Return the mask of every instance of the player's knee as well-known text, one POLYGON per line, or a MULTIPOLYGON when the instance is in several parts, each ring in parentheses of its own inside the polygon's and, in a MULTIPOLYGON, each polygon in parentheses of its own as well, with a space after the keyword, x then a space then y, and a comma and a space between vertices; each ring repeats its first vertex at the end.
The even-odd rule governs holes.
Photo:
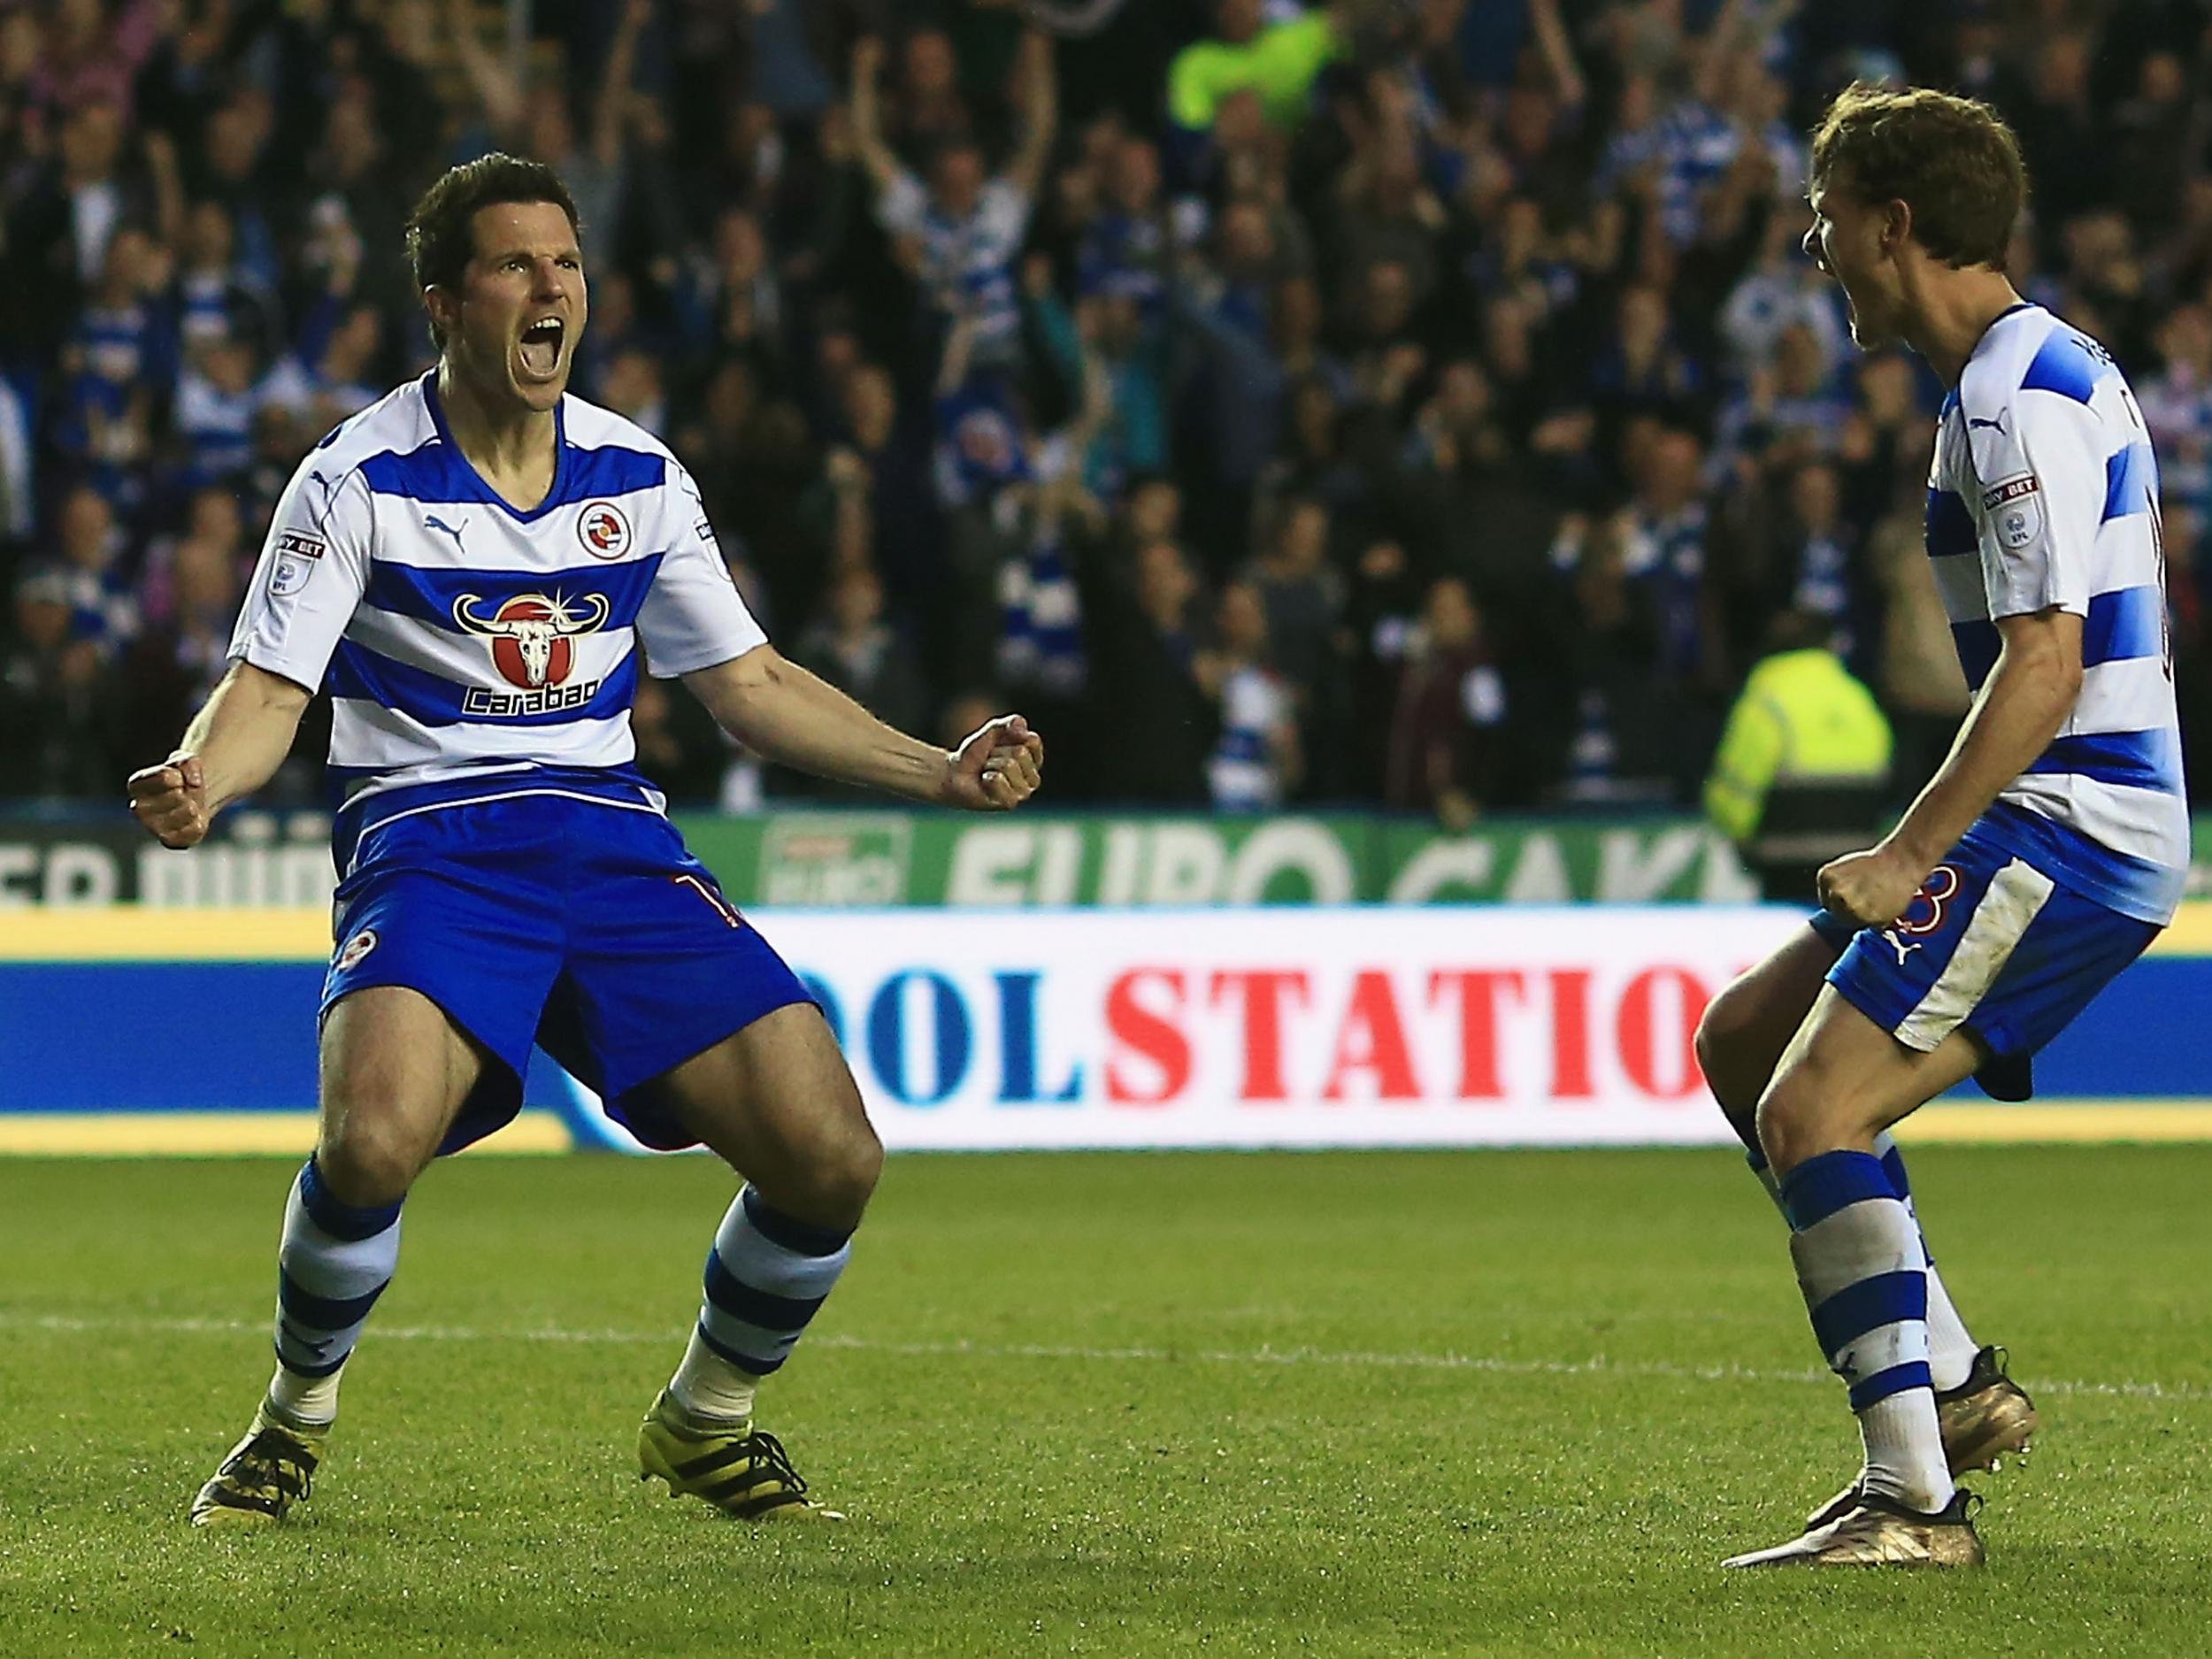
POLYGON ((1694 1049, 1699 1067, 1723 1112, 1742 1131, 1748 1130, 1758 1104, 1761 1079, 1747 1079, 1744 1048, 1755 1031, 1756 1004, 1744 981, 1739 980, 1720 993, 1704 1010, 1694 1035, 1694 1049))
POLYGON ((811 1225, 847 1230, 858 1225, 879 1179, 883 1157, 881 1143, 864 1116, 856 1111, 851 1118, 817 1119, 802 1126, 789 1125, 747 1173, 773 1206, 811 1225))
POLYGON ((346 1204, 365 1207, 392 1203, 404 1197, 425 1162, 425 1151, 401 1128, 350 1115, 321 1138, 315 1161, 334 1194, 346 1204))
POLYGON ((843 1225, 857 1225, 879 1180, 883 1160, 883 1148, 872 1127, 863 1119, 823 1150, 814 1162, 815 1201, 843 1225))
POLYGON ((1766 1087, 1758 1102, 1755 1127, 1760 1149, 1778 1178, 1810 1158, 1851 1143, 1859 1133, 1859 1103, 1852 1092, 1822 1067, 1801 1062, 1785 1069, 1766 1087))

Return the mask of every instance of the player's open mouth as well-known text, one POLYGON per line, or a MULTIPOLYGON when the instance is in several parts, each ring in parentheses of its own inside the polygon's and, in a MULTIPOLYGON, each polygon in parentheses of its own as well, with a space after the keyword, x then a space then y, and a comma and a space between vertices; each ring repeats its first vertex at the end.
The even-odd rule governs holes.
POLYGON ((519 354, 525 372, 535 380, 549 380, 555 377, 559 365, 565 332, 565 325, 560 319, 549 317, 533 323, 524 330, 520 339, 519 354))

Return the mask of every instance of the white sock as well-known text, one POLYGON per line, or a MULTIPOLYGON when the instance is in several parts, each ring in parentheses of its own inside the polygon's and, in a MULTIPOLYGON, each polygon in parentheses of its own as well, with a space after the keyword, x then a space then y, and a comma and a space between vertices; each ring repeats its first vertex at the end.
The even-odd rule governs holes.
POLYGON ((1783 1199, 1780 1183, 1774 1174, 1763 1153, 1753 1149, 1746 1155, 1748 1164, 1779 1213, 1787 1220, 1787 1211, 1783 1199))
POLYGON ((1931 1367, 1934 1388, 1941 1393, 1962 1386, 1969 1375, 1979 1347, 1966 1327, 1943 1282, 1927 1245, 1924 1226, 1921 1228, 1902 1155, 1888 1131, 1876 1136, 1872 1148, 1919 1229, 1928 1282, 1928 1323, 1931 1367))
POLYGON ((272 1412, 293 1426, 323 1431, 335 1417, 341 1375, 373 1310, 396 1271, 401 1235, 401 1203, 366 1207, 349 1206, 331 1192, 311 1156, 296 1176, 288 1200, 280 1250, 279 1292, 274 1340, 278 1361, 265 1399, 272 1412))
POLYGON ((749 1184, 728 1208, 706 1261, 701 1315, 668 1391, 678 1408, 696 1419, 719 1425, 748 1420, 758 1381, 780 1367, 849 1260, 851 1231, 818 1228, 777 1210, 749 1184))
POLYGON ((1949 1504, 1955 1490, 1941 1448, 1939 1427, 1932 1393, 1926 1389, 1913 1389, 1889 1395, 1869 1405, 1858 1414, 1865 1461, 1860 1484, 1865 1491, 1892 1498, 1924 1512, 1937 1512, 1949 1504))
MULTIPOLYGON (((1922 1228, 1922 1248, 1928 1285, 1927 1320, 1932 1382, 1938 1393, 1960 1387, 1969 1376, 1980 1346, 1968 1331, 1928 1250, 1924 1232, 1922 1228)), ((1908 1211, 1919 1226, 1916 1207, 1911 1199, 1902 1157, 1886 1131, 1874 1139, 1874 1150, 1897 1189, 1904 1194, 1908 1211)), ((1779 1183, 1761 1153, 1747 1154, 1749 1165, 1779 1212, 1786 1217, 1779 1183)))
POLYGON ((301 1376, 280 1363, 276 1367, 265 1397, 271 1413, 290 1426, 318 1431, 326 1430, 334 1419, 343 1367, 319 1379, 301 1376))
POLYGON ((685 1354, 667 1388, 671 1398, 686 1417, 701 1424, 719 1427, 749 1424, 759 1379, 713 1352, 695 1326, 685 1354))
POLYGON ((1927 1266, 1930 1360, 1933 1387, 1939 1393, 1961 1387, 1970 1374, 1978 1349, 1952 1301, 1932 1260, 1927 1266))
POLYGON ((1792 1255, 1816 1336, 1834 1371, 1849 1384, 1865 1447, 1864 1487, 1928 1513, 1948 1505, 1954 1492, 1944 1455, 1931 1379, 1924 1260, 1918 1228, 1878 1157, 1847 1148, 1818 1155, 1793 1170, 1781 1184, 1792 1232, 1792 1255))

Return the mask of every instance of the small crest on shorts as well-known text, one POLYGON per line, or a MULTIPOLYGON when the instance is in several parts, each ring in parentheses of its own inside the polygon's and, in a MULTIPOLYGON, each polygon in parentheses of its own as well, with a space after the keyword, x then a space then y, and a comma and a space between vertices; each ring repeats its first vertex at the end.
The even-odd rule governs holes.
POLYGON ((343 972, 356 966, 373 950, 379 942, 379 935, 373 927, 365 927, 347 941, 334 960, 334 972, 343 972))

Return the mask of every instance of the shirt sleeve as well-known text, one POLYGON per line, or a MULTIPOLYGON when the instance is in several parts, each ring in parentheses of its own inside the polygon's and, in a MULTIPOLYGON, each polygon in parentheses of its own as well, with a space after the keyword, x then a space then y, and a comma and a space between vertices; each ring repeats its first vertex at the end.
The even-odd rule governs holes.
POLYGON ((922 185, 913 174, 902 169, 879 191, 876 204, 876 216, 882 227, 894 234, 909 235, 920 233, 927 210, 927 196, 922 185))
POLYGON ((986 184, 979 204, 985 227, 994 241, 1006 248, 1010 259, 1025 234, 1032 210, 1032 198, 1009 178, 999 178, 986 184))
POLYGON ((657 678, 672 678, 738 657, 766 642, 766 635, 738 593, 707 516, 697 486, 685 469, 671 460, 668 492, 672 539, 638 614, 635 626, 649 672, 657 678))
POLYGON ((1981 486, 1974 503, 1989 615, 1993 619, 2055 608, 2086 615, 2095 540, 2102 516, 2105 480, 2100 429, 2089 408, 2055 394, 2018 397, 1994 419, 1969 420, 1974 472, 1981 486))
POLYGON ((333 487, 318 451, 303 461, 278 503, 230 643, 228 657, 296 682, 311 692, 319 687, 336 645, 365 594, 373 548, 371 502, 367 485, 357 471, 346 473, 333 487))

